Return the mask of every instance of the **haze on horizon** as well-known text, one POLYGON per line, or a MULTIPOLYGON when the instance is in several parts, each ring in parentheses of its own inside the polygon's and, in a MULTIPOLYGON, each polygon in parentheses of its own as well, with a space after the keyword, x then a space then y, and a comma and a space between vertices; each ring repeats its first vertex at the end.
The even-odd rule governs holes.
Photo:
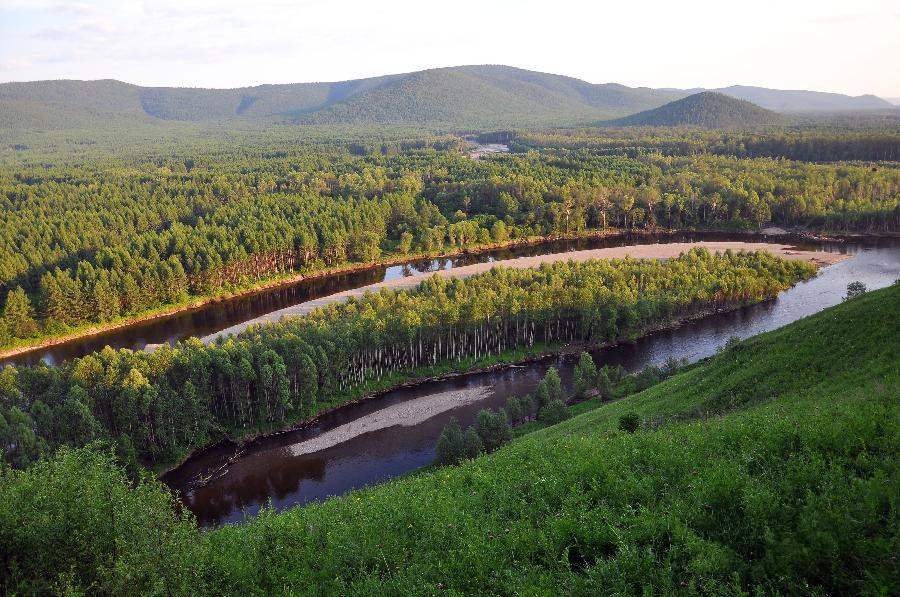
POLYGON ((501 64, 576 77, 594 83, 614 82, 632 86, 688 88, 742 85, 900 97, 900 79, 889 65, 900 53, 900 4, 887 0, 791 2, 764 0, 737 7, 709 0, 697 0, 681 3, 638 1, 627 5, 577 2, 572 0, 499 2, 458 0, 449 12, 437 5, 407 0, 379 2, 312 0, 258 0, 251 4, 229 0, 157 1, 73 0, 0 0, 0 82, 51 79, 114 79, 150 86, 237 87, 269 83, 335 81, 464 64, 501 64))

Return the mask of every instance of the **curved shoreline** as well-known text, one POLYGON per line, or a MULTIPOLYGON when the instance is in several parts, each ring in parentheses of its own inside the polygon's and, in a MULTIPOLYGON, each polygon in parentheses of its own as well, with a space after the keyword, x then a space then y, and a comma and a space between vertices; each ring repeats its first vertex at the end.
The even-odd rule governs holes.
POLYGON ((543 264, 564 261, 582 261, 596 259, 614 259, 628 257, 639 259, 664 259, 676 257, 694 247, 703 247, 711 252, 740 251, 766 251, 782 258, 807 261, 820 266, 826 266, 845 259, 847 255, 797 249, 790 245, 773 243, 756 243, 733 241, 700 241, 691 243, 666 243, 643 245, 634 245, 549 254, 480 263, 386 281, 344 291, 274 311, 229 327, 201 338, 206 343, 240 333, 253 325, 274 323, 285 317, 302 316, 319 307, 361 296, 368 292, 376 292, 382 289, 398 290, 415 288, 423 281, 435 275, 445 278, 463 278, 485 272, 495 267, 501 267, 522 269, 539 267, 543 264))

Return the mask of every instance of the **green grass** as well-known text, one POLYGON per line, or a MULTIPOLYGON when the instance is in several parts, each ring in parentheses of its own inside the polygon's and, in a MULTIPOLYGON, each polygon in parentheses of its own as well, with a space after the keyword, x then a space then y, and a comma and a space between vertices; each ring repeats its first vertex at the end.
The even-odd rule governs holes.
POLYGON ((353 594, 434 593, 558 594, 563 593, 737 593, 744 591, 803 593, 886 593, 898 584, 898 499, 900 488, 895 457, 900 438, 898 323, 900 286, 893 286, 745 342, 636 395, 592 409, 561 424, 527 434, 492 455, 452 468, 440 469, 277 515, 265 513, 258 520, 205 534, 197 568, 208 591, 229 593, 320 592, 353 594), (645 419, 645 429, 630 435, 616 430, 619 415, 636 411, 645 419))

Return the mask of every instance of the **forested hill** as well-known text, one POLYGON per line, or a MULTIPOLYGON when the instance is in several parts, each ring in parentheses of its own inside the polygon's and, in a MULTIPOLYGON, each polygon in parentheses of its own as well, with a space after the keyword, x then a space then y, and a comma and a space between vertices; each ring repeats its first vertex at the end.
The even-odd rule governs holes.
POLYGON ((708 128, 745 128, 769 124, 777 124, 783 121, 782 116, 747 101, 736 99, 717 92, 702 92, 669 103, 657 108, 629 116, 612 122, 617 125, 666 126, 679 126, 684 125, 708 128))
MULTIPOLYGON (((613 83, 593 84, 574 78, 495 65, 442 68, 339 82, 285 84, 226 89, 143 87, 113 80, 85 81, 63 80, 0 84, 0 127, 15 129, 65 129, 150 124, 169 121, 192 122, 218 122, 275 121, 320 124, 425 124, 469 126, 580 124, 621 117, 657 107, 690 94, 687 90, 632 88, 613 83)), ((765 108, 790 111, 890 109, 890 104, 872 96, 853 97, 836 94, 743 87, 722 88, 721 92, 734 97, 750 97, 765 108)))
POLYGON ((102 121, 225 121, 263 119, 316 123, 378 123, 517 124, 586 122, 623 115, 658 106, 682 96, 684 92, 634 88, 613 84, 595 85, 573 78, 501 66, 463 66, 331 83, 305 83, 226 89, 143 87, 115 81, 47 81, 0 84, 0 125, 23 128, 94 126, 102 121))
POLYGON ((432 122, 515 123, 550 123, 587 122, 601 115, 621 115, 658 106, 684 94, 680 92, 627 87, 611 83, 595 85, 573 78, 501 66, 467 66, 432 70, 414 73, 310 115, 306 120, 317 123, 423 123, 432 122))

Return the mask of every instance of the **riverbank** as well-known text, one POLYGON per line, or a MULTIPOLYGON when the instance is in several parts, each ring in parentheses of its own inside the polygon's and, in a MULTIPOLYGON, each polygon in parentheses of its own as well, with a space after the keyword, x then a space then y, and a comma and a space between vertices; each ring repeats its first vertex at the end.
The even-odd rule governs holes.
POLYGON ((501 267, 525 269, 539 267, 543 264, 564 261, 582 261, 600 259, 618 259, 628 257, 639 259, 665 259, 675 257, 695 247, 703 247, 711 252, 740 251, 765 251, 786 259, 806 261, 820 267, 830 265, 847 258, 846 255, 796 249, 790 245, 770 243, 732 242, 716 242, 702 241, 694 243, 675 243, 644 245, 635 245, 559 253, 481 263, 456 268, 380 282, 287 307, 243 322, 202 338, 203 342, 211 343, 219 338, 238 334, 252 325, 274 323, 285 317, 302 316, 317 308, 383 289, 400 290, 413 288, 432 275, 463 278, 488 271, 494 267, 501 267))

